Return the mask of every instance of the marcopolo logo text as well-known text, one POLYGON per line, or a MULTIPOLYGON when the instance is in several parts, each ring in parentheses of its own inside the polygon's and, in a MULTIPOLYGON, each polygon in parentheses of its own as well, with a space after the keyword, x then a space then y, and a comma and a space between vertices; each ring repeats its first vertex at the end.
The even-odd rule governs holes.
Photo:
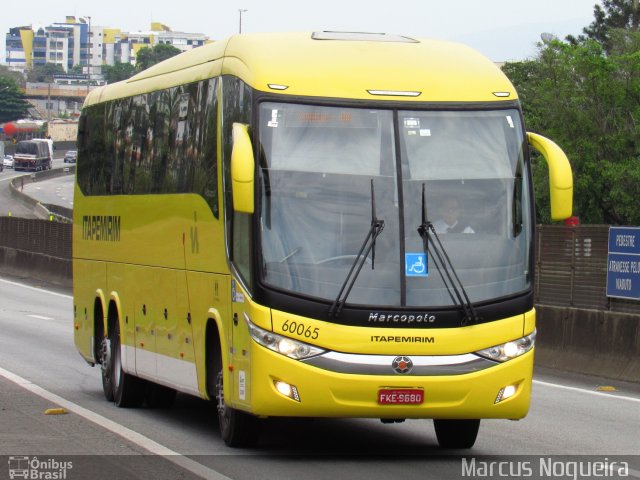
POLYGON ((427 313, 421 314, 383 314, 376 312, 371 312, 369 315, 368 321, 372 323, 408 323, 406 324, 415 323, 434 323, 436 319, 435 316, 427 313))

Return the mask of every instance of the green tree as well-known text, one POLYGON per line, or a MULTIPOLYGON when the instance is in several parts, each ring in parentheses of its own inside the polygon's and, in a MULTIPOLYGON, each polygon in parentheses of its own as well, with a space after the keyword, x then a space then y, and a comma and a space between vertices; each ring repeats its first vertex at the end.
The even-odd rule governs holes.
POLYGON ((58 64, 47 63, 43 65, 37 65, 27 72, 27 81, 37 83, 49 83, 53 82, 53 76, 58 74, 62 75, 66 74, 62 66, 58 64))
POLYGON ((83 65, 77 64, 76 64, 67 72, 70 74, 74 74, 78 75, 86 73, 85 72, 85 68, 83 65))
POLYGON ((640 11, 639 0, 602 0, 602 6, 597 3, 594 7, 594 21, 588 26, 583 29, 584 34, 577 37, 570 36, 566 38, 572 43, 576 43, 583 42, 587 39, 592 39, 604 46, 606 52, 610 52, 615 43, 613 37, 616 30, 637 32, 640 24, 640 11))
POLYGON ((180 49, 168 44, 158 44, 150 48, 146 47, 139 50, 136 56, 136 71, 142 71, 158 63, 181 53, 180 49))
POLYGON ((7 66, 0 65, 0 77, 13 79, 19 86, 24 87, 25 85, 25 78, 22 73, 10 70, 7 66))
POLYGON ((14 120, 20 119, 25 117, 28 111, 29 105, 26 101, 17 83, 11 78, 0 76, 0 123, 8 122, 14 120))
MULTIPOLYGON (((541 45, 536 60, 506 64, 503 69, 519 91, 529 129, 553 138, 566 152, 574 170, 574 212, 585 223, 640 224, 640 210, 637 205, 640 194, 640 91, 640 51, 633 47, 640 44, 640 38, 636 32, 625 32, 625 35, 612 35, 609 55, 598 41, 588 39, 575 43, 556 41, 541 45)), ((544 162, 533 160, 539 221, 548 221, 548 196, 544 162)))
POLYGON ((116 62, 113 66, 107 65, 102 65, 102 72, 108 84, 128 79, 136 73, 136 68, 132 65, 128 63, 124 63, 116 62))

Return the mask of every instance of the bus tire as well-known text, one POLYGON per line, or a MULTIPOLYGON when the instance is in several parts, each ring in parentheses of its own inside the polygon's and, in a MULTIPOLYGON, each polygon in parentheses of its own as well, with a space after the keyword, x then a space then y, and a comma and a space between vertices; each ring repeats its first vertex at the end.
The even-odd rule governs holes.
POLYGON ((434 426, 438 442, 441 448, 452 449, 467 449, 472 448, 476 440, 480 424, 480 419, 459 420, 441 419, 434 419, 434 426))
POLYGON ((116 318, 111 341, 111 355, 113 372, 114 402, 118 407, 123 408, 137 407, 141 406, 145 398, 145 381, 132 375, 125 373, 122 369, 119 325, 116 318))
POLYGON ((258 443, 260 431, 260 427, 259 418, 228 406, 224 401, 223 384, 223 373, 221 369, 218 373, 216 385, 216 401, 219 425, 221 436, 227 446, 238 448, 255 446, 258 443))
POLYGON ((111 356, 111 339, 104 332, 104 328, 103 323, 104 319, 103 310, 100 302, 96 299, 94 307, 94 336, 95 348, 94 355, 100 365, 103 391, 106 400, 110 402, 114 400, 113 373, 113 364, 111 356))
POLYGON ((236 448, 255 446, 258 442, 260 434, 260 420, 254 416, 228 406, 224 400, 223 365, 219 336, 216 327, 211 326, 207 330, 207 350, 209 354, 207 358, 207 381, 210 398, 215 400, 220 433, 222 438, 227 446, 236 448))
POLYGON ((108 337, 103 337, 101 342, 100 355, 101 372, 103 392, 107 401, 114 401, 113 371, 113 362, 111 358, 111 341, 108 337))

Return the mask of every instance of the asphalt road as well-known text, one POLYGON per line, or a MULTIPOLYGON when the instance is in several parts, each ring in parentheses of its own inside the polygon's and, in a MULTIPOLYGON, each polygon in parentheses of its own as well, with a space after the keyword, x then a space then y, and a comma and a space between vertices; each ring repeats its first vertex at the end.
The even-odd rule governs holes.
MULTIPOLYGON (((69 175, 33 184, 27 184, 24 188, 24 192, 43 203, 48 203, 63 206, 69 208, 73 208, 73 191, 74 179, 73 175, 69 175)), ((0 175, 0 216, 13 216, 23 218, 37 218, 32 209, 24 205, 13 197, 10 190, 9 182, 14 178, 29 174, 29 172, 20 171, 16 172, 12 169, 8 168, 4 168, 0 175)), ((65 151, 55 150, 52 164, 52 168, 62 168, 70 164, 63 164, 63 158, 65 151)))
MULTIPOLYGON (((463 478, 472 458, 476 462, 509 461, 510 477, 537 478, 539 456, 548 456, 558 463, 556 473, 569 473, 566 455, 572 462, 625 461, 629 466, 628 478, 640 478, 640 385, 608 381, 602 378, 570 376, 548 371, 536 371, 531 414, 519 422, 491 420, 482 422, 478 440, 471 452, 439 451, 431 421, 415 420, 385 426, 376 420, 331 419, 327 420, 270 420, 258 449, 240 451, 226 447, 218 434, 213 404, 182 394, 171 410, 119 409, 103 398, 99 368, 86 365, 73 346, 72 320, 73 300, 69 293, 20 280, 0 278, 0 455, 84 455, 91 453, 110 460, 106 467, 93 474, 93 478, 146 478, 285 479, 384 480, 392 479, 463 478), (137 455, 138 462, 150 462, 154 468, 124 468, 114 455, 137 455), (42 416, 42 407, 62 405, 71 412, 54 420, 42 416), (163 457, 139 457, 147 451, 167 455, 163 457), (614 392, 596 391, 601 386, 615 386, 614 392), (48 441, 52 434, 61 441, 48 441)), ((489 476, 475 470, 475 478, 499 478, 498 471, 489 476)), ((0 462, 0 479, 6 473, 0 462)), ((575 478, 569 474, 558 478, 575 478)), ((611 475, 606 478, 625 478, 611 475)))
POLYGON ((31 183, 24 185, 23 192, 30 197, 35 199, 44 204, 51 204, 73 209, 73 200, 75 180, 74 175, 63 175, 65 176, 56 177, 35 183, 31 183))
POLYGON ((32 209, 25 206, 14 198, 11 193, 9 182, 14 178, 24 174, 26 172, 15 172, 11 169, 5 168, 0 174, 0 216, 7 216, 11 215, 23 218, 37 218, 32 211, 32 209))

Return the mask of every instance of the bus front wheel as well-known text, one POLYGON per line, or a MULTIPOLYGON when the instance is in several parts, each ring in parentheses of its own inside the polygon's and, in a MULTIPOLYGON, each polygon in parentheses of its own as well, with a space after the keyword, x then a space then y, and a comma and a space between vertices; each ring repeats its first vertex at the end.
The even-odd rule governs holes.
POLYGON ((246 447, 255 446, 259 439, 259 420, 254 416, 228 406, 225 402, 223 388, 223 374, 221 369, 218 373, 216 385, 216 398, 219 426, 222 438, 227 446, 232 447, 246 447))
POLYGON ((480 424, 480 419, 462 420, 438 419, 434 419, 434 425, 437 438, 440 447, 448 449, 467 449, 472 448, 476 440, 480 424))
POLYGON ((232 447, 248 447, 256 445, 259 439, 260 431, 260 422, 258 418, 254 416, 228 406, 225 401, 224 390, 224 381, 222 357, 218 341, 217 331, 212 330, 208 343, 211 349, 215 350, 210 357, 207 370, 209 379, 208 384, 212 387, 213 393, 212 397, 215 398, 219 426, 221 437, 227 446, 232 447))

